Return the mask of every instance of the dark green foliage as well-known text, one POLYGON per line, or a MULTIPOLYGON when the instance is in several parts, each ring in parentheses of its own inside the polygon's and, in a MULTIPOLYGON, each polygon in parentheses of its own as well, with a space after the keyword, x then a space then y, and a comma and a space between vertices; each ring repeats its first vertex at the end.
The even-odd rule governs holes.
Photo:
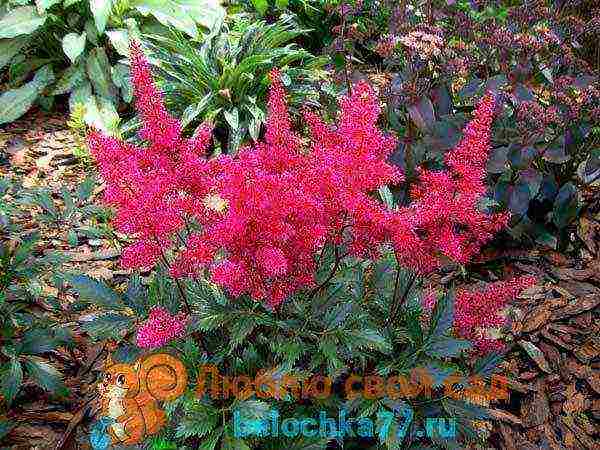
POLYGON ((216 136, 221 138, 222 150, 232 153, 236 152, 240 144, 249 137, 257 141, 266 118, 265 107, 269 71, 276 66, 281 70, 292 107, 316 105, 319 98, 319 85, 324 79, 323 67, 325 60, 315 57, 295 44, 294 40, 307 31, 295 24, 291 17, 285 16, 276 22, 268 24, 262 21, 253 22, 242 18, 233 19, 232 23, 219 23, 198 42, 190 40, 181 33, 174 32, 170 35, 147 35, 151 42, 152 62, 156 62, 158 79, 165 94, 166 103, 170 110, 183 117, 182 121, 184 126, 210 119, 216 126, 216 136))

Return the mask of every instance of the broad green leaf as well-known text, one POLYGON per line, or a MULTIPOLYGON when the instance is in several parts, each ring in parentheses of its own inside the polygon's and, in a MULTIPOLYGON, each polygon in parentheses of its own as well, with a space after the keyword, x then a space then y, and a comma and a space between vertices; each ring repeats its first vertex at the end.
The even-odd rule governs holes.
POLYGON ((86 34, 84 31, 81 35, 74 33, 69 33, 63 37, 62 44, 63 50, 67 56, 71 61, 74 64, 78 56, 82 54, 85 48, 86 38, 86 34))
POLYGON ((128 307, 129 307, 137 314, 141 316, 147 314, 147 294, 146 290, 142 284, 141 279, 138 275, 131 278, 128 285, 127 290, 125 294, 125 301, 128 307))
POLYGON ((86 105, 92 96, 92 88, 90 83, 86 78, 82 83, 78 85, 73 89, 69 98, 69 107, 71 112, 74 111, 77 105, 86 105))
POLYGON ((121 91, 121 95, 124 101, 128 103, 132 101, 133 97, 133 90, 132 85, 130 81, 130 70, 128 66, 119 63, 112 67, 111 72, 111 77, 113 82, 121 91))
POLYGON ((260 15, 264 15, 267 11, 269 6, 267 0, 251 0, 253 5, 256 10, 260 15))
POLYGON ((101 97, 95 96, 91 96, 84 105, 85 109, 84 120, 86 124, 103 132, 110 135, 114 135, 118 129, 119 117, 115 106, 111 100, 101 97))
POLYGON ((52 365, 40 358, 36 357, 28 357, 25 362, 25 367, 29 375, 35 383, 44 389, 52 393, 63 393, 66 389, 62 381, 62 377, 59 371, 52 365))
POLYGON ((129 56, 129 40, 130 42, 129 34, 127 29, 114 29, 106 32, 106 36, 107 35, 111 44, 120 55, 127 57, 129 56))
POLYGON ((287 8, 289 4, 289 0, 275 0, 275 4, 278 9, 283 9, 287 8))
POLYGON ((86 77, 85 70, 81 62, 80 64, 74 65, 69 66, 63 73, 60 79, 55 83, 54 88, 51 92, 51 95, 62 95, 70 92, 74 89, 82 84, 86 81, 86 77))
POLYGON ((12 359, 2 367, 1 374, 2 378, 0 388, 0 390, 7 404, 10 405, 16 396, 23 382, 23 371, 20 362, 16 359, 12 359))
POLYGON ((3 93, 0 97, 0 124, 12 122, 20 117, 27 112, 37 98, 43 91, 47 85, 53 81, 54 77, 51 67, 47 65, 38 70, 33 80, 18 89, 14 89, 3 93))
POLYGON ((86 64, 86 69, 88 77, 92 84, 95 94, 115 102, 116 99, 116 94, 114 84, 113 86, 110 73, 111 67, 104 48, 100 47, 96 47, 88 54, 86 64))
POLYGON ((83 0, 64 0, 63 3, 63 8, 68 8, 68 7, 73 5, 83 0))
POLYGON ((176 3, 182 7, 195 22, 210 30, 214 29, 217 25, 223 21, 226 15, 226 11, 219 0, 175 0, 176 3))
POLYGON ((186 11, 176 2, 172 0, 136 0, 133 3, 138 11, 144 16, 151 15, 155 17, 159 22, 166 26, 172 26, 194 38, 198 37, 198 31, 195 22, 186 11))
POLYGON ((107 308, 118 309, 122 309, 124 305, 119 295, 105 284, 86 275, 65 275, 65 280, 70 283, 73 288, 79 295, 81 300, 84 300, 107 308))
POLYGON ((90 9, 92 12, 97 31, 101 34, 103 33, 105 29, 111 12, 112 4, 112 0, 90 0, 89 3, 90 9))
POLYGON ((31 329, 24 334, 20 353, 36 355, 46 353, 55 349, 57 343, 54 337, 50 331, 46 329, 31 329))
POLYGON ((575 218, 580 207, 578 193, 577 189, 573 183, 569 182, 561 187, 555 199, 552 215, 552 219, 555 225, 560 229, 564 228, 575 218))
POLYGON ((43 25, 46 20, 47 16, 38 14, 35 7, 31 6, 20 6, 10 11, 0 19, 0 38, 11 38, 26 34, 31 34, 41 26, 43 25))
POLYGON ((130 329, 133 325, 134 321, 132 317, 121 314, 111 313, 96 315, 90 318, 86 317, 81 326, 83 330, 87 332, 94 340, 114 339, 121 339, 130 329))
POLYGON ((29 40, 29 37, 19 37, 11 39, 2 39, 0 42, 0 69, 1 69, 10 62, 15 55, 26 45, 29 40))
POLYGON ((35 1, 39 14, 43 14, 47 10, 56 4, 60 3, 62 1, 60 0, 37 0, 35 1))

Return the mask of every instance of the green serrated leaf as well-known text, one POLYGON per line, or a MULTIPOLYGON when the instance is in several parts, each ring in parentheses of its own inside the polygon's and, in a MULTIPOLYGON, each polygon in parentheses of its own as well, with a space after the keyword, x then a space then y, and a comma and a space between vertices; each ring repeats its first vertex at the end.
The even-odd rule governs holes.
POLYGON ((119 310, 124 308, 124 305, 119 295, 103 283, 88 276, 84 275, 66 275, 65 280, 70 283, 73 288, 79 295, 81 300, 85 300, 94 304, 105 307, 119 310))
POLYGON ((64 395, 66 390, 60 372, 52 365, 43 359, 31 356, 25 360, 25 367, 28 374, 34 382, 42 388, 54 394, 60 394, 64 395))

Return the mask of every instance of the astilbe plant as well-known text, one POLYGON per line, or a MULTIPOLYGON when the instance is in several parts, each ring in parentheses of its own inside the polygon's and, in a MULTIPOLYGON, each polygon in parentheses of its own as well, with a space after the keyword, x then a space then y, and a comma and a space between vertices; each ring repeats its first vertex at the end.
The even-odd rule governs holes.
POLYGON ((371 87, 365 81, 355 85, 349 95, 341 99, 337 125, 330 126, 309 110, 304 115, 310 131, 310 144, 305 149, 300 136, 293 131, 278 71, 272 71, 268 105, 269 112, 264 141, 241 149, 237 156, 205 157, 211 134, 210 124, 203 124, 192 138, 182 137, 180 122, 167 113, 140 47, 134 43, 131 48, 132 76, 137 108, 143 122, 141 137, 149 143, 144 149, 93 130, 89 136, 88 143, 107 185, 105 200, 116 208, 115 227, 136 239, 123 253, 122 265, 132 268, 150 268, 159 261, 168 266, 173 277, 197 277, 209 270, 213 282, 224 287, 235 297, 248 293, 252 298, 277 308, 286 297, 302 289, 314 288, 317 256, 327 244, 335 247, 337 260, 346 256, 375 257, 382 244, 392 244, 398 263, 423 274, 438 267, 443 256, 465 264, 507 221, 508 215, 481 213, 477 205, 485 194, 484 167, 490 149, 489 138, 494 109, 494 98, 488 94, 481 101, 465 131, 464 139, 446 157, 447 171, 421 170, 420 181, 413 190, 414 203, 393 210, 370 194, 382 186, 402 182, 402 173, 386 161, 395 147, 395 139, 382 133, 376 124, 380 109, 371 87))

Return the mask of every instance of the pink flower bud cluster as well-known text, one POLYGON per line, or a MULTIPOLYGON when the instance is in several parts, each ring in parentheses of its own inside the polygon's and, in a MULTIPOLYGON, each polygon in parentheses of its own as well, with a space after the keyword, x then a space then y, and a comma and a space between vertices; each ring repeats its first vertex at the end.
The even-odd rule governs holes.
POLYGON ((141 348, 154 349, 165 345, 172 340, 183 335, 187 324, 187 320, 183 314, 172 315, 165 309, 161 307, 154 307, 151 311, 147 320, 138 330, 136 338, 137 345, 141 348))
POLYGON ((335 126, 324 123, 316 114, 306 111, 304 117, 310 132, 307 146, 293 130, 279 73, 274 69, 268 101, 268 113, 264 141, 242 148, 236 156, 205 157, 211 135, 211 125, 203 124, 193 138, 182 137, 180 123, 167 112, 150 73, 149 66, 138 46, 132 47, 132 76, 137 108, 143 123, 141 135, 148 143, 144 149, 94 131, 88 136, 89 147, 107 184, 105 199, 117 209, 115 228, 135 239, 135 243, 124 251, 122 263, 128 267, 151 267, 160 260, 169 265, 173 276, 196 276, 206 268, 214 281, 234 295, 248 294, 253 298, 277 307, 289 294, 314 285, 315 257, 326 243, 343 244, 350 255, 374 257, 382 243, 393 243, 399 261, 419 271, 430 271, 439 265, 441 254, 464 263, 506 223, 507 215, 488 215, 478 210, 478 202, 485 193, 484 179, 494 100, 488 95, 479 105, 462 141, 447 157, 448 172, 422 171, 414 192, 415 202, 407 207, 390 209, 373 194, 382 186, 402 182, 402 174, 387 160, 396 146, 395 139, 382 133, 376 124, 380 111, 378 102, 370 86, 364 82, 356 84, 349 95, 340 99, 340 113, 335 126), (185 241, 182 237, 184 230, 191 231, 185 241))
POLYGON ((506 317, 501 314, 510 301, 514 300, 523 290, 535 284, 536 278, 525 276, 507 281, 502 281, 489 284, 483 290, 460 290, 456 293, 455 308, 455 317, 454 324, 457 335, 472 342, 477 353, 486 353, 492 351, 501 351, 503 347, 502 341, 490 335, 489 330, 495 328, 501 328, 506 322, 506 317))

